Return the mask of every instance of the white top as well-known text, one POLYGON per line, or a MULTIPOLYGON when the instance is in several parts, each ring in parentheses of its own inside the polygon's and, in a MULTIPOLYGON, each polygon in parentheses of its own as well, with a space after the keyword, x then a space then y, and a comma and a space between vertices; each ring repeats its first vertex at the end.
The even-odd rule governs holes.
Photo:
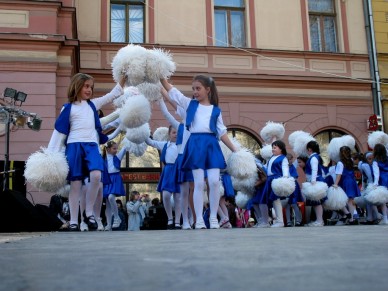
POLYGON ((375 161, 373 161, 372 165, 374 177, 373 185, 377 186, 379 181, 380 173, 379 166, 378 168, 378 163, 375 161))
MULTIPOLYGON (((317 174, 318 174, 319 162, 317 157, 315 156, 313 156, 310 160, 310 164, 312 171, 311 175, 307 174, 306 175, 306 180, 312 182, 316 182, 317 174)), ((310 158, 312 154, 313 155, 317 153, 313 153, 309 156, 310 158)))
MULTIPOLYGON (((120 169, 117 169, 114 165, 113 158, 114 156, 108 153, 107 154, 107 161, 108 173, 115 173, 120 172, 120 169)), ((126 151, 126 149, 124 146, 116 155, 119 160, 121 161, 125 155, 126 151)))
MULTIPOLYGON (((287 158, 284 158, 282 162, 282 171, 283 177, 289 177, 289 166, 287 158)), ((273 175, 272 170, 272 165, 275 159, 281 155, 276 155, 278 156, 272 156, 269 161, 267 165, 267 175, 269 176, 273 175)))
MULTIPOLYGON (((177 131, 180 124, 169 112, 165 103, 162 99, 159 104, 162 112, 164 116, 167 120, 177 131)), ((184 149, 187 142, 190 136, 190 131, 186 130, 186 126, 183 121, 184 130, 183 133, 183 137, 182 144, 178 145, 177 144, 178 154, 183 154, 184 149)), ((186 115, 186 111, 181 107, 177 105, 177 109, 176 113, 183 119, 181 120, 185 120, 186 115)))
POLYGON ((344 168, 344 166, 342 162, 340 161, 338 161, 338 162, 335 169, 335 174, 338 175, 342 175, 344 168))
POLYGON ((335 180, 336 182, 336 175, 335 170, 336 166, 330 166, 328 170, 328 175, 332 175, 331 176, 334 182, 335 180))
POLYGON ((365 175, 367 178, 367 183, 369 184, 373 184, 373 178, 371 169, 369 165, 370 164, 365 163, 361 163, 361 165, 359 167, 363 175, 365 175))
MULTIPOLYGON (((212 105, 204 106, 206 105, 199 104, 192 123, 190 127, 190 133, 212 133, 210 126, 210 120, 212 112, 214 106, 212 105)), ((168 92, 171 99, 184 109, 187 110, 189 104, 192 99, 185 96, 178 90, 175 88, 173 88, 168 92)), ((222 136, 227 133, 227 129, 223 123, 222 116, 221 112, 217 119, 217 132, 218 138, 222 136)))
POLYGON ((166 155, 165 159, 166 163, 171 164, 175 163, 176 160, 178 155, 178 150, 176 144, 172 142, 168 141, 169 142, 161 141, 155 141, 149 138, 147 138, 146 143, 148 145, 158 149, 160 151, 162 151, 166 143, 168 144, 167 146, 166 155))

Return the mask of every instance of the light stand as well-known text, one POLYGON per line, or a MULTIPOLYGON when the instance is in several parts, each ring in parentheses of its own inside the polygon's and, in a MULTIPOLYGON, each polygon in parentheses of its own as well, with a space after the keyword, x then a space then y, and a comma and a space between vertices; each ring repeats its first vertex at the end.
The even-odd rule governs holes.
POLYGON ((20 105, 26 100, 27 94, 22 92, 19 92, 14 89, 10 88, 6 88, 3 95, 5 97, 0 101, 0 123, 5 123, 6 127, 6 138, 5 149, 4 170, 0 174, 3 174, 3 192, 7 189, 9 176, 9 173, 14 172, 14 170, 10 171, 8 166, 9 162, 9 151, 10 129, 11 123, 18 127, 23 127, 27 120, 27 126, 31 129, 35 131, 39 131, 41 126, 42 120, 38 117, 36 113, 29 113, 20 109, 15 107, 16 102, 19 101, 20 105), (10 100, 5 100, 4 98, 10 98, 10 100))

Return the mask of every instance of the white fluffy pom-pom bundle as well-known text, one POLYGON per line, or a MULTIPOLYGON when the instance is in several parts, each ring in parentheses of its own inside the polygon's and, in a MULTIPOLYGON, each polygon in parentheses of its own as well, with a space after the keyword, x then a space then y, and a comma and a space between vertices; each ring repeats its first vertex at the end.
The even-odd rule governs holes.
POLYGON ((238 191, 236 196, 235 197, 235 202, 238 207, 242 209, 245 209, 249 200, 250 200, 250 197, 246 194, 240 191, 238 191))
POLYGON ((150 128, 148 123, 146 123, 141 126, 136 128, 128 128, 126 132, 126 138, 130 141, 134 143, 139 144, 143 143, 150 135, 150 128))
POLYGON ((310 134, 304 131, 300 130, 296 131, 295 131, 290 134, 288 138, 289 144, 293 149, 294 147, 294 145, 297 138, 303 136, 309 136, 310 134))
POLYGON ((150 120, 151 114, 151 109, 149 101, 142 95, 137 95, 128 99, 122 108, 119 115, 121 122, 125 127, 130 128, 135 128, 140 126, 146 123, 150 120))
POLYGON ((147 148, 148 147, 146 143, 137 144, 131 142, 126 139, 124 139, 123 142, 125 145, 128 151, 128 152, 132 153, 137 157, 138 157, 142 156, 145 152, 147 148))
POLYGON ((146 77, 148 81, 152 83, 156 83, 162 78, 167 79, 174 73, 176 69, 176 65, 172 58, 172 56, 169 52, 162 49, 154 48, 153 50, 149 50, 148 53, 147 63, 146 70, 146 77))
POLYGON ((304 196, 309 200, 318 201, 327 196, 327 192, 328 188, 327 184, 324 182, 318 181, 314 184, 310 183, 311 182, 306 182, 302 183, 302 187, 301 191, 304 196))
POLYGON ((130 85, 135 86, 145 81, 146 70, 147 50, 139 45, 130 44, 125 47, 121 48, 113 59, 112 62, 112 69, 113 77, 116 83, 119 83, 123 74, 127 75, 127 80, 130 85))
MULTIPOLYGON (((232 152, 222 141, 219 142, 221 150, 223 154, 225 161, 228 161, 232 152)), ((242 147, 241 145, 236 138, 231 138, 230 140, 234 145, 237 150, 241 149, 242 147)))
POLYGON ((169 139, 169 133, 167 132, 170 130, 166 127, 160 127, 156 129, 153 134, 153 139, 156 141, 168 141, 169 139))
POLYGON ((261 149, 260 152, 261 157, 266 161, 270 161, 269 160, 272 156, 273 155, 272 150, 272 146, 269 144, 264 145, 261 149))
POLYGON ((257 175, 253 175, 243 179, 235 178, 232 176, 231 176, 233 187, 236 191, 241 191, 248 194, 249 195, 254 195, 255 191, 255 184, 257 180, 257 175))
POLYGON ((41 148, 41 150, 34 153, 30 155, 26 162, 25 168, 24 175, 27 181, 33 186, 41 191, 50 192, 55 192, 66 184, 67 174, 68 176, 69 167, 65 155, 62 151, 60 152, 50 152, 45 148, 41 148))
POLYGON ((66 185, 62 187, 56 191, 56 194, 60 195, 61 197, 68 198, 69 196, 70 190, 70 186, 71 185, 67 184, 66 185))
POLYGON ((257 169, 254 156, 250 151, 244 148, 242 148, 239 150, 231 154, 227 162, 227 170, 228 172, 231 176, 243 179, 253 175, 257 173, 257 169))
POLYGON ((311 134, 307 133, 305 134, 299 134, 295 139, 294 143, 293 150, 297 156, 308 157, 308 154, 306 146, 311 141, 315 141, 315 139, 311 134))
POLYGON ((281 177, 272 180, 271 185, 273 191, 277 196, 282 197, 287 197, 292 194, 295 190, 295 179, 291 177, 281 177))
POLYGON ((343 208, 347 205, 348 198, 346 194, 341 187, 336 188, 332 187, 330 187, 327 192, 327 200, 324 201, 323 206, 326 210, 339 210, 343 208))
POLYGON ((124 94, 117 98, 113 101, 113 105, 117 108, 122 108, 128 99, 129 98, 136 95, 140 95, 140 93, 137 87, 131 86, 129 87, 125 87, 124 90, 124 94))
POLYGON ((388 190, 386 187, 382 186, 378 186, 370 190, 368 194, 364 196, 367 202, 368 202, 375 205, 379 205, 384 204, 388 202, 388 190))
POLYGON ((371 149, 375 149, 374 148, 376 144, 381 144, 385 146, 387 146, 388 144, 388 134, 384 133, 386 132, 379 131, 375 131, 368 135, 368 144, 371 149))
POLYGON ((334 138, 332 139, 329 144, 327 149, 329 156, 330 159, 336 161, 337 163, 340 159, 340 148, 344 146, 348 146, 351 150, 354 150, 355 144, 355 140, 352 136, 348 135, 343 135, 345 136, 334 138))
POLYGON ((355 196, 354 201, 359 208, 365 209, 367 205, 366 202, 365 197, 363 196, 358 196, 360 197, 356 197, 355 196))
POLYGON ((260 135, 265 142, 267 143, 271 143, 276 140, 280 140, 284 137, 285 129, 283 124, 281 123, 277 123, 270 121, 268 121, 265 126, 264 126, 260 132, 260 135))
POLYGON ((162 97, 160 90, 161 88, 160 83, 156 84, 146 82, 138 85, 137 87, 141 94, 143 94, 148 100, 148 101, 152 103, 153 102, 161 99, 162 97))

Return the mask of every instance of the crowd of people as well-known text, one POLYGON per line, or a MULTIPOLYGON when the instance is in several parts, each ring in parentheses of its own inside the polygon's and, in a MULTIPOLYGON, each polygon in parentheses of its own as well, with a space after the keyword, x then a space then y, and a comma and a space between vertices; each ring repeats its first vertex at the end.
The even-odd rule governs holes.
MULTIPOLYGON (((365 214, 365 224, 388 224, 387 217, 386 201, 382 200, 372 203, 362 198, 361 191, 368 189, 372 192, 380 186, 388 187, 388 160, 385 146, 377 142, 372 152, 352 157, 351 147, 344 145, 339 148, 339 160, 328 166, 323 165, 318 142, 311 140, 305 144, 306 155, 295 158, 286 151, 286 143, 278 138, 271 142, 272 154, 266 161, 260 156, 256 157, 257 177, 252 183, 255 192, 242 207, 237 207, 233 179, 226 170, 226 160, 219 142, 224 144, 233 155, 239 148, 229 138, 222 117, 217 88, 214 80, 210 76, 196 75, 192 82, 193 93, 191 97, 186 97, 165 79, 161 79, 163 99, 157 101, 164 116, 170 124, 167 141, 158 141, 148 138, 145 143, 160 150, 163 169, 157 189, 161 194, 166 220, 163 229, 213 229, 239 227, 264 228, 299 226, 320 227, 328 223, 327 214, 325 206, 330 197, 326 196, 316 199, 304 196, 302 184, 307 181, 311 187, 323 184, 332 189, 342 189, 347 196, 345 204, 338 209, 330 209, 330 219, 337 218, 336 225, 346 224, 350 225, 359 224, 359 214, 365 214), (293 191, 287 195, 279 194, 273 185, 281 177, 294 179, 293 191), (358 185, 354 175, 355 166, 362 172, 362 185, 358 185), (171 105, 181 120, 177 121, 168 110, 165 101, 171 105), (303 173, 304 182, 298 173, 303 173)), ((150 224, 150 215, 159 204, 152 205, 145 195, 133 190, 130 194, 128 202, 124 206, 119 198, 126 195, 120 173, 120 161, 129 149, 112 141, 113 136, 104 136, 97 112, 101 107, 123 94, 125 77, 105 96, 92 99, 94 83, 92 76, 80 73, 73 76, 68 92, 69 103, 64 106, 58 119, 48 148, 54 150, 65 143, 65 152, 69 166, 69 190, 67 218, 62 217, 69 231, 88 230, 139 230, 150 224), (99 150, 99 144, 105 144, 103 154, 99 150), (105 200, 105 214, 100 213, 105 200)))

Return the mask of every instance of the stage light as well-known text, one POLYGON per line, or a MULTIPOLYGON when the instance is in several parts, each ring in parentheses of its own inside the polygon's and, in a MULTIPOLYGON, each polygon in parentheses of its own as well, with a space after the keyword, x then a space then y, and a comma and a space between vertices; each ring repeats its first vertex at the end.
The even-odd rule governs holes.
POLYGON ((25 102, 26 98, 27 98, 27 94, 23 92, 19 92, 21 91, 17 92, 15 99, 16 101, 25 102))
POLYGON ((14 99, 17 93, 18 92, 14 89, 10 88, 6 88, 4 91, 4 97, 9 97, 13 99, 14 99))
POLYGON ((35 131, 39 131, 41 127, 42 121, 41 119, 36 116, 31 119, 29 117, 29 120, 27 122, 27 126, 31 129, 35 131))

